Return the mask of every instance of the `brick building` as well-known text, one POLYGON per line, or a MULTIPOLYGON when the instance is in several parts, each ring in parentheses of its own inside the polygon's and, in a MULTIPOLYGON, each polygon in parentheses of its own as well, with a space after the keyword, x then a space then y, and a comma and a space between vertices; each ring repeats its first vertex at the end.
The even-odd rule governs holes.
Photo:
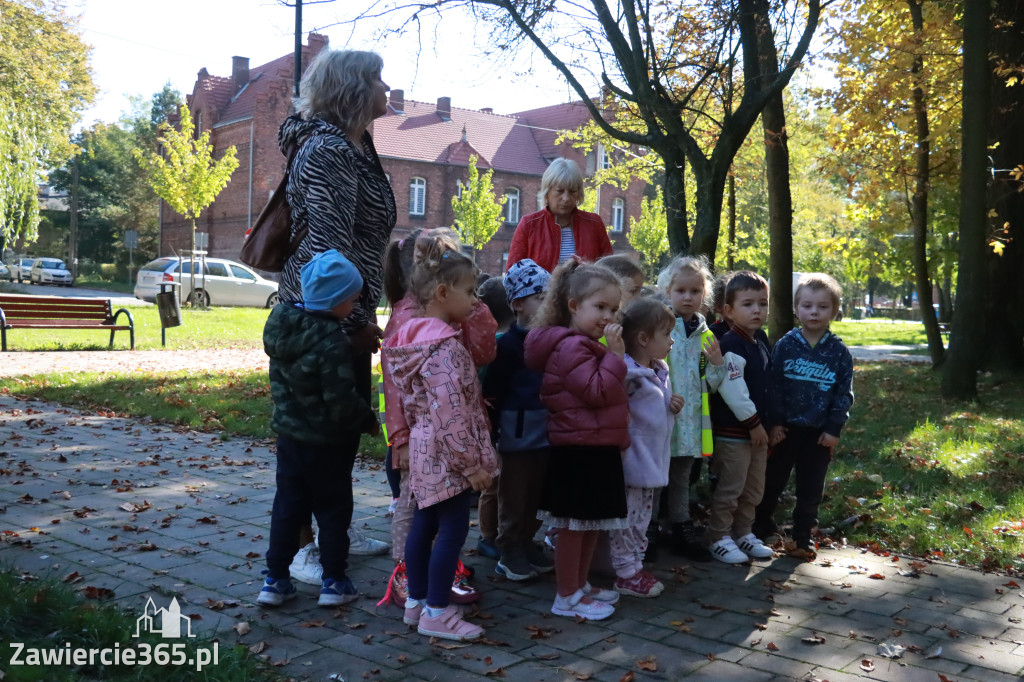
MULTIPOLYGON (((403 90, 391 91, 387 114, 375 121, 371 130, 384 168, 395 191, 398 215, 394 238, 400 238, 417 228, 452 225, 451 199, 458 191, 459 183, 468 181, 468 160, 474 154, 481 172, 493 168, 495 192, 507 196, 504 225, 476 256, 482 270, 493 273, 502 271, 514 229, 521 217, 542 207, 537 195, 544 170, 552 159, 563 156, 575 159, 588 176, 607 158, 603 148, 585 156, 567 144, 554 144, 560 131, 578 128, 586 123, 590 114, 581 102, 562 104, 506 115, 493 114, 492 110, 453 107, 450 97, 441 97, 433 104, 404 99, 403 90)), ((234 144, 239 165, 226 188, 197 221, 197 230, 209 233, 209 255, 236 259, 245 233, 280 180, 285 161, 277 147, 277 128, 291 110, 293 56, 289 54, 259 67, 250 69, 247 58, 233 57, 231 77, 211 76, 204 67, 199 73, 193 92, 186 99, 198 130, 210 130, 215 154, 234 144)), ((636 180, 624 191, 606 184, 598 190, 597 212, 612 229, 610 234, 616 251, 632 251, 625 236, 631 216, 638 216, 645 183, 636 180)), ((161 213, 161 255, 189 247, 189 225, 165 205, 161 213)), ((328 44, 327 37, 311 33, 301 55, 305 65, 328 44)))

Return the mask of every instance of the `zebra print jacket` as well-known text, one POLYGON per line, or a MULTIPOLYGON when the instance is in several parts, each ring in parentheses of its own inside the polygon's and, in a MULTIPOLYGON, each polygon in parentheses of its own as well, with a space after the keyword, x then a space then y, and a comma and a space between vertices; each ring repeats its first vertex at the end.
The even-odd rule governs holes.
POLYGON ((285 264, 279 290, 280 300, 284 303, 302 302, 300 268, 316 254, 336 248, 354 263, 363 278, 364 287, 353 313, 341 324, 346 333, 351 333, 373 321, 383 286, 383 257, 396 221, 395 199, 389 182, 381 165, 369 133, 364 134, 361 154, 341 129, 321 119, 304 120, 294 114, 281 125, 278 138, 279 147, 286 156, 291 144, 299 145, 291 170, 286 193, 291 212, 293 233, 306 224, 309 229, 307 237, 285 264))

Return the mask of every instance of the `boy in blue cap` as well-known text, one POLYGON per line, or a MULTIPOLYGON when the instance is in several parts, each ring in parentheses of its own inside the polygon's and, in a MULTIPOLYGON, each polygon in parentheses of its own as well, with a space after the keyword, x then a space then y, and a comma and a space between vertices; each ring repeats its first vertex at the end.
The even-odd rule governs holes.
POLYGON ((299 529, 308 524, 311 514, 316 517, 320 530, 319 538, 323 576, 319 606, 337 606, 354 600, 358 593, 346 574, 349 543, 347 531, 353 511, 351 476, 354 456, 343 453, 355 453, 361 433, 377 434, 379 427, 375 413, 356 392, 350 341, 339 324, 351 313, 364 285, 356 266, 335 249, 317 255, 301 268, 302 304, 278 304, 270 314, 263 335, 265 351, 270 359, 269 370, 273 408, 271 426, 277 434, 277 474, 267 559, 268 574, 256 603, 275 607, 298 594, 289 574, 289 565, 299 548, 299 529), (338 445, 355 440, 349 448, 338 445))

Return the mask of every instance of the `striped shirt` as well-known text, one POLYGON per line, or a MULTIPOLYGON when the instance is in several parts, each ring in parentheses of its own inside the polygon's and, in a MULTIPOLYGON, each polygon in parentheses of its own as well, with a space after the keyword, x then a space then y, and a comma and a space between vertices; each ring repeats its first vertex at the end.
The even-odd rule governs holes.
POLYGON ((349 334, 373 321, 383 286, 383 258, 396 218, 395 198, 368 133, 362 140, 363 153, 356 149, 342 130, 320 119, 305 120, 292 115, 283 123, 279 132, 279 145, 284 151, 292 144, 301 144, 294 159, 287 187, 287 200, 291 209, 293 233, 306 224, 309 229, 307 237, 285 264, 279 288, 280 300, 284 303, 302 302, 300 270, 315 254, 336 248, 353 262, 363 278, 364 286, 353 312, 341 325, 349 334))
POLYGON ((561 238, 560 247, 559 264, 563 263, 571 259, 576 250, 573 234, 573 227, 561 227, 561 238))

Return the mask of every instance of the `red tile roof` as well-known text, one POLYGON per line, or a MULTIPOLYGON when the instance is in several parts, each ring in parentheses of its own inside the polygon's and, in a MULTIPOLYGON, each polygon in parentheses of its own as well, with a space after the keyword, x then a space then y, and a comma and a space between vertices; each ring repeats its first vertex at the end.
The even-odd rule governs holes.
MULTIPOLYGON (((279 87, 281 79, 285 79, 290 83, 292 82, 293 54, 288 54, 249 70, 249 82, 235 97, 223 111, 220 120, 229 121, 248 118, 252 115, 256 108, 256 104, 260 97, 274 87, 279 87)), ((307 50, 309 46, 303 46, 303 51, 307 50)))
POLYGON ((554 144, 561 131, 576 129, 586 124, 591 118, 590 112, 582 101, 574 101, 520 112, 513 114, 520 122, 529 127, 535 140, 540 154, 549 161, 561 155, 554 144))
POLYGON ((453 154, 449 149, 460 142, 464 127, 468 144, 497 171, 542 175, 547 166, 528 128, 519 125, 515 117, 451 107, 450 121, 443 121, 436 111, 436 104, 406 99, 404 105, 404 114, 396 114, 389 108, 388 114, 374 121, 374 142, 380 156, 385 157, 416 160, 433 163, 455 163, 468 166, 468 155, 464 148, 453 154))

